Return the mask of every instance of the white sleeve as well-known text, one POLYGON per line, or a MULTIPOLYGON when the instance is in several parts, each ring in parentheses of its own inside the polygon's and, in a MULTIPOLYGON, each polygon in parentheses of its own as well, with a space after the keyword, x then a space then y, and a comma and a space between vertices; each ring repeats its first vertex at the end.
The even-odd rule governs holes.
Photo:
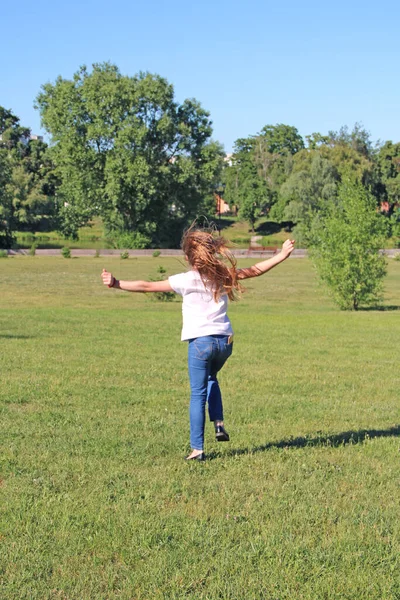
POLYGON ((183 296, 187 288, 187 279, 188 273, 182 273, 174 275, 173 275, 167 278, 174 292, 178 294, 183 296))

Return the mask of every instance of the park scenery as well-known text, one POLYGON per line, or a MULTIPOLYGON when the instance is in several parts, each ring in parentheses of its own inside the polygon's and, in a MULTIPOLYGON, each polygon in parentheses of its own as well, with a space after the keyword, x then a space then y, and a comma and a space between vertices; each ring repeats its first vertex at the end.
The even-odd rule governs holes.
POLYGON ((385 139, 375 143, 361 122, 302 136, 296 126, 265 119, 227 150, 213 135, 212 114, 195 98, 184 99, 165 76, 149 72, 125 75, 114 62, 99 62, 38 83, 35 105, 41 120, 41 136, 8 105, 0 108, 0 600, 400 600, 399 338, 400 294, 400 141, 385 139), (270 272, 244 281, 240 298, 228 307, 234 333, 234 352, 219 375, 230 443, 217 444, 212 423, 205 422, 205 460, 185 460, 189 447, 187 343, 181 343, 182 299, 170 289, 149 293, 128 293, 102 285, 101 272, 112 273, 116 281, 160 282, 189 268, 180 247, 183 233, 190 227, 204 228, 225 239, 240 269, 277 256, 286 240, 296 240, 293 254, 270 272))
MULTIPOLYGON (((145 294, 128 294, 103 287, 100 276, 103 266, 122 279, 149 279, 182 271, 182 258, 83 257, 75 258, 26 256, 1 260, 1 486, 1 577, 3 598, 68 599, 230 598, 357 598, 392 599, 399 598, 400 540, 398 358, 400 263, 390 258, 381 310, 340 311, 322 291, 309 258, 292 258, 263 277, 248 280, 242 300, 231 304, 236 349, 220 376, 231 443, 216 444, 211 425, 206 423, 207 462, 188 466, 183 459, 188 449, 188 386, 185 344, 180 342, 181 301, 160 302, 145 294)), ((255 261, 241 259, 238 266, 246 266, 255 261)))

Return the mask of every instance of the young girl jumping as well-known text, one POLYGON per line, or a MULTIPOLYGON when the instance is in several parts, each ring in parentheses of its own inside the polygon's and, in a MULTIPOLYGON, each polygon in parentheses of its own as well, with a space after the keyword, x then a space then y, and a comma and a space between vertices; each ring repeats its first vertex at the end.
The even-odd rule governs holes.
POLYGON ((102 275, 103 283, 109 287, 132 292, 175 292, 183 297, 182 312, 183 316, 182 341, 188 341, 188 366, 191 391, 190 402, 190 442, 192 451, 185 460, 205 461, 204 446, 205 406, 207 402, 210 421, 214 422, 216 441, 229 441, 229 436, 224 426, 222 400, 217 375, 231 354, 233 347, 233 330, 227 314, 228 299, 233 301, 239 297, 241 289, 240 280, 262 275, 289 257, 294 247, 294 240, 285 240, 280 252, 271 258, 258 263, 248 268, 237 269, 235 258, 228 249, 224 239, 207 231, 191 228, 183 235, 182 248, 190 267, 190 271, 171 276, 167 280, 159 282, 117 280, 112 274, 103 269, 102 275))

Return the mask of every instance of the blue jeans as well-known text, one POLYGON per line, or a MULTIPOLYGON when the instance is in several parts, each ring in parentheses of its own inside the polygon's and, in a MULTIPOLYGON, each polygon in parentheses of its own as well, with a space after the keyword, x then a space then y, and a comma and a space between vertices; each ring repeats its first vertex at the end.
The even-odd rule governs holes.
POLYGON ((205 407, 207 400, 210 421, 223 420, 223 410, 221 393, 217 379, 217 374, 232 353, 233 343, 228 343, 229 337, 225 335, 213 335, 200 337, 189 340, 188 351, 188 365, 191 390, 190 405, 190 442, 192 449, 203 450, 204 446, 205 407))

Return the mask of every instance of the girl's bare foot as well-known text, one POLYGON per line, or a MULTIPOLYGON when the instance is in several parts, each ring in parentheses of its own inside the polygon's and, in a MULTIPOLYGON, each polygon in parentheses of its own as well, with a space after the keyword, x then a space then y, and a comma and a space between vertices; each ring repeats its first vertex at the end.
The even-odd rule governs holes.
POLYGON ((205 460, 205 458, 204 451, 200 450, 196 450, 194 449, 186 458, 186 460, 201 460, 201 461, 205 460))

